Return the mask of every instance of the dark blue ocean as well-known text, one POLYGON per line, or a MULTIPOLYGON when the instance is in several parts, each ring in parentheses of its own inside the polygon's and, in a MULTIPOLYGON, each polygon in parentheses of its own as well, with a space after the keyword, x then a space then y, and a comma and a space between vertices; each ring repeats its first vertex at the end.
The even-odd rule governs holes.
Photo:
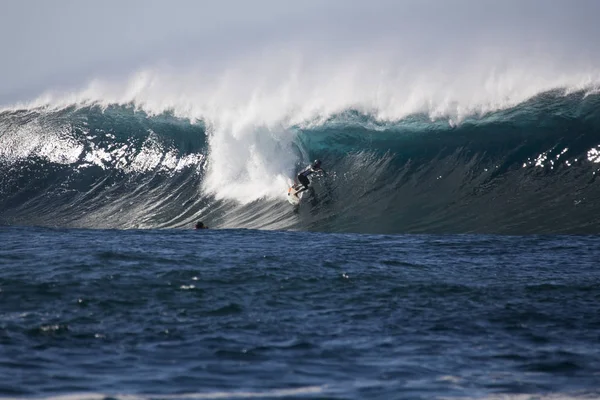
POLYGON ((595 236, 528 235, 524 236, 433 234, 368 234, 230 229, 104 230, 31 227, 2 227, 0 237, 0 398, 83 399, 235 399, 239 398, 334 399, 584 399, 600 397, 600 269, 600 239, 595 236))

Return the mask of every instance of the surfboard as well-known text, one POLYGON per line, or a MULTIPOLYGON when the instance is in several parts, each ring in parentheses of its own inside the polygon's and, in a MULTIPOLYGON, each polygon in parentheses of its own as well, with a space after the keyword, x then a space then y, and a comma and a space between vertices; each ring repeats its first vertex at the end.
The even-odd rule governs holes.
POLYGON ((295 206, 299 206, 300 203, 303 196, 305 192, 300 192, 297 196, 296 194, 297 190, 292 187, 294 186, 292 186, 288 188, 287 195, 287 199, 289 203, 295 206))

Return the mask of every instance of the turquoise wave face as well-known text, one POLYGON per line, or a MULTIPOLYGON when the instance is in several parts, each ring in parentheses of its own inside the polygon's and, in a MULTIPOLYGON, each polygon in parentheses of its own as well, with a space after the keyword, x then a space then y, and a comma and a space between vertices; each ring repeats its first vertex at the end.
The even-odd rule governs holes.
MULTIPOLYGON (((314 158, 322 158, 327 175, 314 177, 313 190, 298 210, 292 209, 283 196, 266 196, 243 204, 206 187, 214 150, 211 146, 211 122, 191 121, 168 114, 150 116, 129 106, 71 108, 58 111, 32 110, 0 113, 0 223, 7 225, 39 225, 96 228, 159 228, 190 227, 200 218, 213 227, 392 233, 414 232, 563 233, 597 233, 599 224, 597 172, 600 155, 600 95, 545 93, 514 108, 466 119, 458 124, 417 115, 398 121, 384 121, 351 109, 320 122, 284 128, 284 132, 258 130, 249 152, 265 144, 264 135, 292 135, 292 162, 297 170, 314 158)), ((269 164, 270 158, 257 156, 247 167, 249 175, 257 164, 269 164)), ((215 182, 225 188, 236 184, 225 179, 215 182)), ((239 145, 231 135, 232 146, 239 145)))

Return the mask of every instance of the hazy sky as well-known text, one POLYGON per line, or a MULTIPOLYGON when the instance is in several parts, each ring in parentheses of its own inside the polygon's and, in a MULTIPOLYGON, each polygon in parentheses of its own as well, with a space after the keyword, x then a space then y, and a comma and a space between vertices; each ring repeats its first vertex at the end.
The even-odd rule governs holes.
POLYGON ((284 46, 299 43, 334 57, 349 51, 367 50, 375 46, 386 48, 392 53, 401 49, 403 57, 430 63, 439 55, 456 55, 457 59, 478 49, 485 49, 511 57, 538 51, 561 63, 575 62, 595 66, 600 59, 600 29, 597 20, 600 15, 600 1, 594 0, 351 0, 308 0, 298 1, 276 0, 102 0, 3 0, 0 16, 0 34, 3 40, 0 68, 0 103, 32 98, 47 89, 80 85, 93 78, 127 75, 143 67, 164 64, 174 67, 198 62, 222 66, 242 53, 247 54, 270 45, 284 46))

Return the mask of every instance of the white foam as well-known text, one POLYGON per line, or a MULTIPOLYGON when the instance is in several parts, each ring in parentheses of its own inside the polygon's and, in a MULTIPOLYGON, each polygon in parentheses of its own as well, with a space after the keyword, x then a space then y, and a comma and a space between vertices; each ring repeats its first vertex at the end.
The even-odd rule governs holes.
MULTIPOLYGON (((193 400, 232 399, 263 398, 277 398, 295 396, 310 396, 323 393, 326 388, 325 386, 308 386, 290 389, 275 389, 263 391, 219 391, 196 393, 186 393, 174 395, 156 394, 135 395, 133 394, 112 394, 90 393, 77 393, 55 396, 30 398, 37 400, 102 400, 107 398, 112 398, 120 400, 150 400, 155 399, 178 400, 193 400)), ((16 400, 15 398, 0 397, 0 400, 16 400)), ((27 398, 19 397, 20 400, 27 400, 27 398)))
POLYGON ((20 160, 24 159, 34 154, 39 157, 45 158, 51 162, 59 164, 70 164, 76 162, 84 150, 83 145, 78 142, 69 135, 69 127, 65 126, 60 126, 51 131, 34 120, 34 122, 11 129, 7 128, 3 129, 2 138, 0 142, 0 160, 6 161, 11 163, 20 160))

